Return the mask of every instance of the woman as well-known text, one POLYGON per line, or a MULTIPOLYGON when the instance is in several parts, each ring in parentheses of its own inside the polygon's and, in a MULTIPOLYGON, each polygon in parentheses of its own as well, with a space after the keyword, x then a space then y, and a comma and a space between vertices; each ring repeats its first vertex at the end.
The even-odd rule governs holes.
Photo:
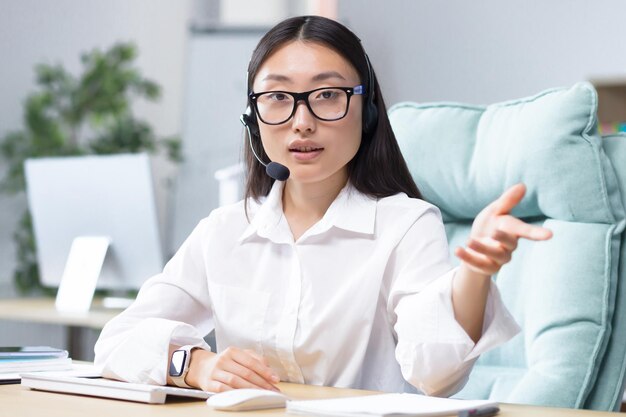
POLYGON ((431 395, 451 395, 462 387, 478 355, 510 338, 520 330, 503 305, 491 276, 509 261, 519 238, 542 240, 550 238, 551 231, 526 224, 507 214, 523 198, 524 185, 513 186, 477 216, 467 247, 455 250, 462 263, 457 269, 449 264, 446 238, 438 209, 422 200, 397 146, 374 72, 358 38, 338 22, 311 16, 284 20, 266 34, 254 51, 248 70, 249 107, 241 118, 248 130, 246 199, 238 204, 217 209, 197 227, 161 273, 146 282, 133 305, 105 327, 96 346, 96 362, 106 376, 137 382, 197 387, 211 392, 246 387, 273 389, 281 381, 394 391, 419 391, 431 395), (215 327, 218 352, 210 352, 202 337, 215 327))

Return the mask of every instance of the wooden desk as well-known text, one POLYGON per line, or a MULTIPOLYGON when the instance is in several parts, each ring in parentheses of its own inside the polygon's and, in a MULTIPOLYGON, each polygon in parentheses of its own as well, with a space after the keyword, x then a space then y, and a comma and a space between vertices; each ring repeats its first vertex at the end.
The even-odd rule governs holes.
POLYGON ((81 343, 81 330, 85 328, 89 328, 101 330, 107 322, 123 310, 117 309, 106 309, 102 307, 101 299, 94 299, 91 311, 80 313, 70 313, 58 312, 55 308, 55 300, 52 298, 17 298, 15 299, 6 299, 0 300, 0 320, 7 320, 24 322, 62 325, 68 327, 67 344, 69 350, 71 354, 83 351, 81 343))
POLYGON ((0 319, 51 324, 57 324, 76 327, 84 327, 96 329, 102 329, 107 322, 121 311, 117 309, 106 309, 102 308, 101 300, 95 298, 90 311, 82 313, 70 313, 58 312, 55 308, 55 300, 52 298, 17 298, 0 300, 0 319))
MULTIPOLYGON (((27 416, 66 417, 114 417, 131 416, 135 417, 154 416, 214 416, 229 417, 278 416, 293 415, 286 413, 284 409, 267 410, 255 412, 217 412, 208 407, 204 401, 193 400, 175 401, 160 405, 153 405, 64 394, 50 393, 30 390, 19 385, 0 385, 0 417, 27 416)), ((500 417, 595 417, 617 415, 614 413, 506 404, 501 404, 500 417)), ((310 386, 286 383, 279 383, 281 390, 292 398, 303 399, 326 398, 373 394, 371 391, 366 391, 310 386)))

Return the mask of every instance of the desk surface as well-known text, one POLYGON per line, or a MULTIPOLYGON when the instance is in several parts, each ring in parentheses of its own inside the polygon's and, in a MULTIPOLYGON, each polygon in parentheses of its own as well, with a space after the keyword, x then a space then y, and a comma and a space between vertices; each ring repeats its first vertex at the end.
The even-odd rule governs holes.
MULTIPOLYGON (((205 416, 238 417, 242 416, 251 417, 258 415, 267 416, 288 416, 284 409, 268 410, 253 412, 217 412, 208 407, 204 401, 190 400, 168 402, 164 405, 151 405, 129 402, 63 394, 50 393, 30 390, 19 385, 0 385, 0 417, 16 416, 77 417, 83 417, 87 414, 91 417, 106 417, 129 416, 137 417, 152 416, 205 416)), ((595 417, 615 415, 612 413, 506 404, 501 404, 500 417, 564 417, 568 416, 595 417)), ((283 392, 293 398, 302 399, 327 398, 371 394, 374 392, 366 391, 310 386, 286 383, 282 383, 278 385, 283 392)))
POLYGON ((68 326, 76 326, 100 329, 112 318, 118 314, 122 310, 116 309, 105 309, 101 307, 101 301, 96 299, 93 301, 91 311, 80 313, 68 313, 58 312, 55 308, 55 302, 54 298, 17 298, 15 299, 4 299, 0 300, 0 319, 50 324, 56 324, 68 326))

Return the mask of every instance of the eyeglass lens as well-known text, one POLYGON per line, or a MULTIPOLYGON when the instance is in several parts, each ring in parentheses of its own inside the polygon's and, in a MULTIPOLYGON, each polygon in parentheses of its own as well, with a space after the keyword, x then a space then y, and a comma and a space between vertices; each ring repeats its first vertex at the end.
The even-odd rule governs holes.
MULTIPOLYGON (((347 112, 348 100, 348 94, 343 90, 335 88, 329 88, 313 91, 309 94, 307 99, 311 110, 317 118, 327 120, 337 120, 343 118, 347 112)), ((272 124, 279 124, 288 120, 291 116, 295 108, 294 97, 285 92, 268 92, 258 96, 257 101, 257 107, 261 118, 264 122, 272 124)))

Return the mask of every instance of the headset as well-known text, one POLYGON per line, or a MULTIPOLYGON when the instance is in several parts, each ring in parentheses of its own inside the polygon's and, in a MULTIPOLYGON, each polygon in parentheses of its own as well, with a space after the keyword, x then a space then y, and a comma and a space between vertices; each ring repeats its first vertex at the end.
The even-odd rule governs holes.
MULTIPOLYGON (((266 173, 275 180, 284 181, 288 179, 290 173, 288 168, 281 164, 271 161, 268 163, 264 163, 255 151, 252 141, 252 135, 260 136, 259 128, 257 122, 254 108, 248 96, 248 104, 244 112, 240 117, 240 121, 247 130, 250 147, 254 156, 262 165, 266 167, 266 173)), ((376 81, 368 55, 363 48, 363 53, 366 63, 368 71, 366 85, 366 99, 363 110, 363 131, 366 135, 371 137, 378 123, 378 109, 375 103, 376 81)), ((248 72, 245 79, 248 80, 248 72)))
POLYGON ((367 91, 366 89, 367 97, 363 113, 363 131, 370 136, 374 131, 378 123, 378 110, 375 102, 376 86, 376 82, 368 55, 363 51, 368 70, 367 91))

